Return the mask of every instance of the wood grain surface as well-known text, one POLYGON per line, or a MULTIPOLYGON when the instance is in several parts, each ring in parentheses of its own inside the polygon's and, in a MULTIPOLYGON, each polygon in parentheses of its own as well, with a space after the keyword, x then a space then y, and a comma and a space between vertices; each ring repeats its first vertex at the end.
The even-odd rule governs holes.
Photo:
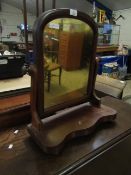
MULTIPOLYGON (((111 97, 105 97, 102 99, 102 103, 116 109, 118 113, 115 123, 102 125, 97 128, 94 134, 75 139, 70 142, 66 144, 64 148, 60 154, 56 156, 44 154, 41 150, 34 142, 29 135, 26 129, 26 126, 24 126, 13 128, 0 132, 0 175, 41 175, 64 174, 68 174, 79 167, 84 166, 84 162, 87 161, 91 162, 94 157, 100 157, 103 151, 111 147, 120 141, 131 133, 131 108, 129 104, 124 103, 121 101, 111 97), (13 149, 8 149, 9 144, 13 144, 13 149), (13 134, 16 129, 20 130, 17 134, 13 134)), ((116 171, 125 167, 119 165, 117 170, 117 168, 112 171, 110 169, 111 174, 114 175, 113 171, 114 172, 118 172, 116 171)), ((110 167, 113 167, 113 158, 112 161, 108 162, 110 167)), ((117 152, 119 156, 122 152, 117 152)), ((124 158, 123 162, 127 161, 124 158)), ((124 155, 124 147, 123 149, 123 153, 124 155)), ((110 160, 108 157, 106 160, 110 160)), ((96 163, 94 166, 97 167, 96 163)), ((105 172, 103 166, 103 171, 105 172)), ((122 175, 122 173, 118 174, 122 175)), ((123 175, 127 175, 126 173, 123 175)), ((92 174, 95 175, 97 174, 92 174)))

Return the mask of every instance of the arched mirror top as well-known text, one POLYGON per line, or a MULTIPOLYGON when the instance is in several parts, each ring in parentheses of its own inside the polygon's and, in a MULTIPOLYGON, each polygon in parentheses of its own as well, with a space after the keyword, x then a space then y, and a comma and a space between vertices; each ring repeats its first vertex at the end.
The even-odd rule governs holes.
MULTIPOLYGON (((97 41, 98 29, 96 24, 92 18, 88 15, 80 11, 71 9, 62 8, 60 9, 55 9, 47 11, 41 14, 37 20, 35 21, 33 29, 33 36, 34 44, 35 58, 37 58, 35 61, 39 62, 37 56, 36 54, 43 55, 43 54, 36 52, 41 48, 37 46, 43 44, 43 30, 46 25, 52 21, 56 19, 64 18, 68 18, 75 19, 79 20, 85 23, 90 26, 93 32, 94 36, 94 41, 96 45, 97 41), (38 48, 39 49, 35 49, 37 48, 38 48), (73 14, 74 13, 76 14, 73 14)), ((94 51, 96 48, 95 46, 94 51)), ((41 49, 42 51, 44 50, 42 49, 41 49)))

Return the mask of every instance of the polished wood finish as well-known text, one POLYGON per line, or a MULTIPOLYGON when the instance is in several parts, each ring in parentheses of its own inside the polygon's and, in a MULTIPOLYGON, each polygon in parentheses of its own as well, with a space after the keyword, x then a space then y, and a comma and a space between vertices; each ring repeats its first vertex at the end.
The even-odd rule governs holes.
POLYGON ((95 133, 87 137, 87 136, 72 140, 71 142, 66 145, 60 154, 56 156, 52 155, 48 155, 42 152, 39 148, 33 141, 27 131, 25 127, 17 127, 13 128, 0 132, 0 174, 5 175, 24 175, 28 174, 39 175, 52 175, 56 174, 63 175, 71 174, 78 175, 88 175, 86 174, 97 175, 99 174, 104 175, 130 175, 130 171, 131 153, 130 149, 131 145, 131 119, 130 115, 131 113, 131 109, 130 105, 125 103, 120 100, 110 97, 104 97, 102 100, 102 104, 106 105, 118 111, 118 114, 115 122, 108 123, 104 125, 97 127, 95 133), (8 149, 9 144, 13 144, 13 149, 8 149), (14 132, 17 128, 19 130, 18 134, 14 134, 14 132))
MULTIPOLYGON (((10 94, 7 96, 0 99, 0 129, 15 126, 19 123, 19 124, 23 124, 28 122, 31 121, 30 102, 30 92, 22 92, 22 94, 21 95, 18 91, 17 95, 16 92, 14 95, 10 94)), ((54 114, 55 112, 59 110, 59 106, 54 106, 52 109, 52 104, 57 104, 55 103, 61 104, 64 102, 66 102, 66 106, 70 108, 73 104, 74 106, 74 99, 78 98, 75 101, 75 105, 77 105, 81 103, 85 103, 87 98, 83 92, 82 88, 77 90, 69 93, 53 99, 52 101, 48 101, 45 105, 44 117, 47 117, 54 114), (71 102, 72 100, 72 103, 67 103, 67 102, 69 98, 71 102)), ((65 106, 65 104, 62 105, 65 106)))
POLYGON ((6 110, 12 108, 15 107, 13 108, 24 105, 25 104, 30 103, 30 94, 29 93, 25 93, 21 95, 18 95, 14 96, 1 99, 0 100, 0 110, 1 112, 4 111, 8 111, 6 110))
POLYGON ((30 104, 30 94, 28 93, 24 93, 24 94, 12 96, 11 97, 1 98, 0 101, 0 129, 4 129, 3 128, 15 126, 22 123, 26 123, 31 121, 30 104))
MULTIPOLYGON (((34 139, 45 152, 55 154, 60 152, 63 146, 67 140, 72 139, 79 136, 88 134, 95 129, 98 123, 100 123, 113 120, 115 117, 117 112, 114 110, 105 106, 104 107, 100 105, 100 99, 95 96, 94 90, 96 74, 96 65, 97 65, 95 57, 96 52, 97 34, 97 27, 95 23, 92 18, 82 12, 77 11, 77 15, 70 15, 70 9, 56 9, 54 10, 50 10, 42 14, 36 21, 34 27, 33 35, 34 45, 34 54, 35 64, 30 66, 29 71, 30 76, 31 74, 31 110, 32 120, 31 125, 28 126, 28 130, 34 139), (85 106, 85 104, 82 104, 82 107, 74 106, 77 101, 79 105, 82 101, 77 99, 77 96, 74 100, 74 104, 70 101, 59 103, 51 107, 58 106, 59 108, 54 113, 65 108, 72 104, 73 111, 68 109, 66 114, 61 112, 53 116, 48 116, 46 119, 44 109, 45 109, 44 98, 44 76, 46 72, 43 60, 43 31, 46 25, 51 21, 58 18, 71 18, 75 19, 80 20, 86 24, 91 28, 93 33, 92 44, 92 51, 89 62, 89 77, 87 74, 87 88, 85 96, 86 102, 91 102, 91 107, 85 106), (39 119, 44 116, 43 120, 39 119)), ((79 40, 79 46, 80 50, 75 46, 76 54, 71 56, 68 55, 69 59, 68 64, 71 63, 70 69, 79 68, 80 62, 82 44, 81 33, 80 34, 73 33, 70 37, 69 41, 74 41, 72 42, 67 42, 67 47, 71 48, 71 52, 75 51, 73 45, 77 46, 79 40)))
MULTIPOLYGON (((31 96, 32 100, 35 93, 36 95, 37 102, 33 101, 36 105, 36 107, 34 104, 34 110, 39 114, 37 115, 41 116, 43 115, 44 93, 44 83, 43 60, 43 30, 47 23, 48 23, 52 20, 56 19, 57 18, 71 18, 81 20, 86 23, 90 26, 94 34, 93 33, 92 43, 93 41, 92 48, 92 52, 90 56, 89 65, 90 65, 89 70, 89 76, 87 84, 87 93, 86 97, 87 101, 93 99, 94 99, 94 104, 99 106, 100 105, 100 101, 99 99, 95 97, 94 91, 94 87, 96 74, 96 58, 95 60, 96 54, 96 49, 97 37, 98 33, 97 30, 97 26, 93 19, 87 15, 81 12, 77 11, 77 16, 74 16, 70 15, 70 9, 57 9, 53 10, 47 11, 40 16, 36 21, 34 27, 33 37, 34 39, 34 54, 35 62, 34 66, 31 67, 32 81, 32 93, 31 91, 32 97, 31 96), (33 76, 37 77, 36 80, 36 82, 33 77, 33 76), (37 82, 41 82, 42 83, 37 83, 37 82), (35 88, 35 92, 34 90, 35 88)), ((63 104, 61 104, 60 106, 59 104, 59 109, 65 108, 67 106, 63 106, 63 104)), ((33 112, 32 110, 32 114, 33 116, 33 112)), ((75 105, 75 100, 74 103, 75 105)))
POLYGON ((67 141, 73 138, 84 135, 88 135, 95 130, 96 126, 101 123, 107 122, 114 120, 116 116, 116 110, 113 110, 113 109, 103 105, 100 108, 92 106, 86 103, 84 103, 84 104, 76 106, 70 109, 59 112, 56 114, 47 118, 42 120, 42 124, 40 130, 39 130, 35 127, 32 125, 28 125, 28 130, 31 135, 44 152, 48 153, 57 154, 58 154, 63 147, 66 141, 67 141))

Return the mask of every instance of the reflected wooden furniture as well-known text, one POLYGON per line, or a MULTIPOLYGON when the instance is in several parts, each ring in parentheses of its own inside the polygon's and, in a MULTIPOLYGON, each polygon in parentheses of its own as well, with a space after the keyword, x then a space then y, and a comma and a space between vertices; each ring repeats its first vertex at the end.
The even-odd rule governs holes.
POLYGON ((61 78, 62 68, 60 64, 55 63, 51 62, 52 63, 49 63, 47 67, 43 67, 45 68, 45 80, 47 80, 48 86, 48 93, 50 91, 51 79, 52 76, 58 76, 59 78, 59 86, 61 83, 61 78), (54 74, 52 74, 53 71, 57 71, 55 70, 59 70, 59 71, 58 75, 54 74))
POLYGON ((102 104, 107 105, 114 108, 118 111, 118 115, 115 123, 108 123, 105 125, 96 128, 97 132, 93 135, 81 137, 81 139, 75 139, 66 145, 62 153, 57 156, 48 155, 43 153, 35 143, 33 142, 26 129, 26 126, 18 126, 14 128, 8 129, 0 132, 0 169, 1 175, 24 175, 28 174, 39 175, 55 175, 53 174, 62 175, 99 175, 97 174, 106 175, 130 175, 130 171, 131 153, 130 149, 131 147, 131 118, 130 116, 131 112, 131 108, 129 104, 124 103, 120 100, 110 97, 103 97, 102 100, 102 104), (13 144, 13 149, 8 149, 9 144, 13 144), (18 129, 18 134, 14 134, 14 130, 18 129))
POLYGON ((20 93, 13 95, 15 96, 10 96, 2 98, 0 98, 0 129, 1 129, 14 126, 20 124, 27 122, 29 122, 31 118, 30 107, 30 93, 28 92, 24 92, 24 94, 20 94, 20 93))
POLYGON ((52 44, 50 45, 48 44, 46 40, 44 40, 45 50, 45 54, 46 56, 51 58, 53 62, 58 62, 58 50, 59 40, 58 39, 54 40, 52 38, 51 42, 52 40, 52 44))
POLYGON ((49 25, 47 25, 44 30, 44 43, 45 53, 44 53, 46 56, 51 58, 53 62, 54 61, 55 63, 55 61, 58 62, 58 56, 59 40, 59 33, 60 29, 56 29, 52 27, 49 25))
POLYGON ((62 65, 63 69, 68 70, 75 70, 80 68, 81 64, 82 52, 84 36, 84 31, 83 33, 81 32, 66 32, 62 31, 61 33, 60 31, 59 40, 59 49, 58 62, 62 65))

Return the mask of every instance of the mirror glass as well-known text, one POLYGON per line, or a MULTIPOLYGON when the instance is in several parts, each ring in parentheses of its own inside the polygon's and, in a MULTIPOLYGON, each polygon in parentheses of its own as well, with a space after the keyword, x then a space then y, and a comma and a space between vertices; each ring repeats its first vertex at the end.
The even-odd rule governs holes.
POLYGON ((43 69, 44 67, 44 108, 50 107, 59 104, 73 100, 77 98, 80 98, 86 95, 87 91, 88 80, 89 68, 89 61, 91 56, 93 40, 93 32, 89 25, 77 19, 67 18, 57 19, 53 20, 46 25, 43 31, 43 47, 44 53, 43 58, 44 64, 43 69))

